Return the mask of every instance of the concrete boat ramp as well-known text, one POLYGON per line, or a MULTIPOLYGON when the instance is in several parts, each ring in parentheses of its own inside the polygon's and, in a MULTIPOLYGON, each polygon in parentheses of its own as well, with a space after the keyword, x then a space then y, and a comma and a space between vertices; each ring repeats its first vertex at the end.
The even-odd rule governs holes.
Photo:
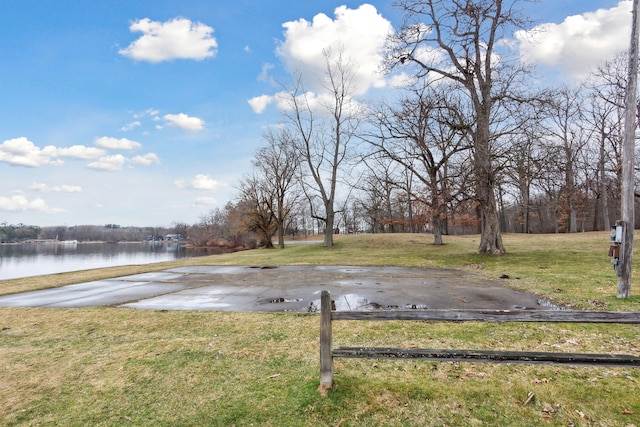
POLYGON ((490 280, 469 272, 450 269, 437 269, 390 267, 312 266, 192 266, 102 280, 37 291, 1 296, 0 307, 53 307, 62 308, 104 306, 160 310, 204 310, 290 312, 312 312, 318 310, 321 290, 330 290, 338 310, 431 309, 496 309, 503 310, 526 309, 538 310, 553 309, 551 305, 531 294, 507 288, 498 280, 490 280))

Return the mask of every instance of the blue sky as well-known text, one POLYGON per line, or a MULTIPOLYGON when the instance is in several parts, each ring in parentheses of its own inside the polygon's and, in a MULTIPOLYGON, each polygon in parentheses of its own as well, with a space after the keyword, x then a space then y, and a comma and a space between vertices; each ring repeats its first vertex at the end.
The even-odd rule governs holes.
MULTIPOLYGON (((0 222, 49 225, 105 224, 167 226, 175 222, 193 223, 210 210, 225 205, 235 194, 238 181, 251 170, 251 160, 256 149, 263 144, 263 132, 280 121, 275 95, 281 90, 272 79, 284 80, 291 68, 310 72, 320 67, 317 52, 328 43, 339 43, 363 65, 358 77, 363 94, 393 89, 391 77, 375 74, 383 35, 401 24, 401 16, 388 1, 363 2, 315 0, 295 1, 127 0, 0 0, 0 222)), ((631 0, 541 0, 528 11, 535 24, 545 29, 535 45, 523 43, 524 34, 512 37, 524 56, 560 78, 573 82, 606 57, 627 48, 631 0)))

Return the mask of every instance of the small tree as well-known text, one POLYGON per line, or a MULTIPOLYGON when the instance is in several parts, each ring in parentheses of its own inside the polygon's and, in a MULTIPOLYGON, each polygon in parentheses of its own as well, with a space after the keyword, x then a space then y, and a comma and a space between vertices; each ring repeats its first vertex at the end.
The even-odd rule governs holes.
POLYGON ((275 201, 273 197, 273 192, 270 183, 262 179, 258 178, 254 175, 243 180, 240 184, 240 199, 237 205, 244 227, 244 232, 252 232, 257 236, 260 244, 267 248, 273 248, 273 244, 272 240, 278 229, 278 224, 274 213, 275 209, 275 201))
POLYGON ((254 165, 254 172, 261 182, 263 189, 267 194, 272 203, 266 205, 275 219, 277 225, 278 247, 284 248, 285 223, 296 203, 298 198, 298 193, 295 189, 296 179, 299 169, 299 153, 294 149, 295 143, 291 132, 286 129, 280 129, 276 131, 270 131, 264 135, 268 145, 258 150, 255 156, 254 165))

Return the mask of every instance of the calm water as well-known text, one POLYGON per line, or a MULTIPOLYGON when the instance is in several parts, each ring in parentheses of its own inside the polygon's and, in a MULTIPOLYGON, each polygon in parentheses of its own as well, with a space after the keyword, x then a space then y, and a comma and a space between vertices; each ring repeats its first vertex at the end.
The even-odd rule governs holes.
POLYGON ((176 243, 118 243, 54 244, 48 243, 38 244, 0 245, 0 280, 97 268, 133 264, 146 264, 167 261, 189 257, 206 255, 210 252, 183 248, 176 243))

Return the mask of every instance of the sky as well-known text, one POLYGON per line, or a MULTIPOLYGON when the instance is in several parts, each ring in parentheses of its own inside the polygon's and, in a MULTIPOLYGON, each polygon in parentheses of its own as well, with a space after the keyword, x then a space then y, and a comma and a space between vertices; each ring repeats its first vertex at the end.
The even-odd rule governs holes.
MULTIPOLYGON (((293 71, 308 75, 322 71, 322 48, 338 46, 358 64, 356 79, 360 96, 398 90, 393 76, 379 73, 385 36, 402 24, 402 14, 387 1, 277 0, 216 0, 0 0, 0 223, 48 226, 117 224, 123 226, 170 226, 174 223, 193 224, 212 209, 221 208, 236 196, 239 181, 251 172, 253 155, 264 143, 264 133, 282 121, 277 96, 293 71)), ((540 0, 534 5, 524 5, 532 27, 511 36, 512 47, 554 81, 576 82, 613 54, 628 49, 631 20, 631 0, 540 0)))

